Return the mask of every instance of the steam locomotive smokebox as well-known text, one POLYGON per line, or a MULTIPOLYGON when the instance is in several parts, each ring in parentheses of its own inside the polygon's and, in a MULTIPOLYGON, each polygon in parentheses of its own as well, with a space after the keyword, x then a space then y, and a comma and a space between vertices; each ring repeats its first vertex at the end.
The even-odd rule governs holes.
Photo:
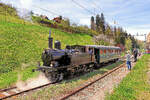
POLYGON ((55 48, 57 49, 61 49, 61 42, 59 41, 55 41, 55 48))

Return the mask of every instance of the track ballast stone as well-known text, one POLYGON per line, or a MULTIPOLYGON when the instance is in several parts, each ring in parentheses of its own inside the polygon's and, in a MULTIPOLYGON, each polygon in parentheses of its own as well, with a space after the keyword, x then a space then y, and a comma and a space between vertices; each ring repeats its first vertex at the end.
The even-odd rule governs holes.
MULTIPOLYGON (((126 66, 125 66, 121 68, 112 73, 100 80, 88 87, 74 95, 68 98, 67 100, 104 100, 105 97, 107 93, 111 93, 113 92, 113 88, 117 86, 126 75, 130 72, 127 68, 126 66)), ((133 63, 132 66, 134 65, 133 63)))

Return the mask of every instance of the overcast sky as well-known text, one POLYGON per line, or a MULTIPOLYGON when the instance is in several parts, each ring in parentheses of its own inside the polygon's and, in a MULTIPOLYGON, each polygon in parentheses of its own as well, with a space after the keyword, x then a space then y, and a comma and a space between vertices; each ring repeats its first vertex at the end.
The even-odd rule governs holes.
MULTIPOLYGON (((114 25, 118 26, 122 26, 127 32, 132 34, 133 35, 137 33, 137 32, 140 34, 148 34, 150 31, 150 20, 149 22, 150 16, 150 0, 74 0, 74 3, 72 0, 1 0, 2 2, 9 3, 16 7, 20 8, 24 8, 29 10, 33 10, 33 12, 46 15, 50 18, 57 17, 55 16, 61 15, 68 18, 73 22, 80 24, 86 25, 90 25, 90 17, 95 14, 93 14, 95 11, 96 15, 98 13, 104 13, 105 18, 108 23, 114 26, 114 25), (84 9, 78 6, 80 5, 83 6, 86 9, 84 9), (79 5, 75 4, 76 1, 79 5), (47 9, 48 11, 43 10, 43 9, 47 9), (54 14, 50 13, 53 12, 54 12, 54 14), (116 24, 113 23, 116 22, 116 24)), ((139 39, 144 40, 144 37, 138 37, 139 39)))

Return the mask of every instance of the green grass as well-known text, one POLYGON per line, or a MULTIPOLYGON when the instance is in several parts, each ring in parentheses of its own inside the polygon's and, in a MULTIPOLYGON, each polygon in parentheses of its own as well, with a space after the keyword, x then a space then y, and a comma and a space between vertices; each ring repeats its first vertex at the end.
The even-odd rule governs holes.
POLYGON ((11 16, 18 17, 17 14, 16 9, 14 8, 10 5, 6 5, 2 3, 0 3, 0 15, 6 15, 4 16, 10 15, 11 16))
POLYGON ((0 75, 0 88, 6 87, 14 85, 13 82, 14 84, 17 80, 17 72, 13 71, 14 72, 5 73, 0 75))
POLYGON ((73 89, 83 85, 89 81, 91 79, 96 78, 96 77, 101 75, 117 66, 123 63, 121 62, 117 62, 117 63, 101 68, 93 72, 88 73, 79 77, 77 77, 73 79, 69 80, 65 80, 61 83, 52 85, 46 88, 40 90, 36 92, 32 93, 32 95, 25 96, 23 97, 19 97, 19 100, 21 99, 22 100, 36 100, 37 98, 41 98, 43 100, 48 100, 60 95, 63 94, 67 93, 73 89))
MULTIPOLYGON (((24 63, 36 62, 36 61, 40 60, 41 52, 42 54, 43 49, 48 47, 48 36, 49 28, 40 26, 32 25, 28 25, 12 23, 2 22, 1 20, 0 25, 1 30, 0 33, 1 37, 0 38, 0 46, 1 50, 0 54, 1 56, 0 69, 0 73, 12 71, 10 70, 17 67, 21 67, 21 64, 24 63)), ((68 44, 79 44, 83 45, 88 44, 92 44, 92 37, 88 36, 90 35, 80 34, 71 34, 63 32, 60 31, 55 29, 51 29, 52 31, 52 37, 54 37, 54 41, 56 40, 60 40, 63 48, 68 44)))
MULTIPOLYGON (((8 11, 5 16, 5 13, 2 7, 0 7, 0 56, 0 88, 8 87, 9 86, 14 84, 18 79, 18 75, 22 76, 21 80, 26 80, 31 77, 33 77, 37 75, 37 73, 35 73, 31 72, 32 68, 35 68, 37 61, 41 61, 41 54, 44 49, 48 47, 48 40, 49 30, 50 28, 38 25, 33 23, 27 22, 21 19, 17 16, 16 17, 16 13, 13 9, 14 12, 11 11, 12 9, 9 10, 9 6, 7 9, 8 11), (12 12, 11 14, 9 13, 12 12)), ((65 32, 59 31, 61 30, 51 28, 52 33, 52 37, 54 37, 54 41, 56 40, 60 40, 63 48, 68 44, 71 45, 76 44, 85 45, 94 44, 94 43, 91 36, 83 33, 79 34, 73 33, 72 34, 65 32)))
POLYGON ((149 100, 150 98, 150 84, 148 82, 148 78, 149 78, 147 74, 148 69, 149 71, 148 67, 150 63, 150 55, 144 55, 136 64, 132 70, 131 73, 128 74, 127 77, 125 77, 118 87, 114 89, 114 90, 113 94, 107 96, 106 100, 149 100), (144 97, 145 95, 149 95, 149 99, 145 99, 144 97))

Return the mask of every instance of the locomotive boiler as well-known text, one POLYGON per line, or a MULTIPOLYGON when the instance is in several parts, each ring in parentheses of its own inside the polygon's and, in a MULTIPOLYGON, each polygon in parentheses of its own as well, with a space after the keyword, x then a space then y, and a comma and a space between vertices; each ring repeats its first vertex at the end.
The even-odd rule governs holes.
POLYGON ((53 39, 51 36, 51 32, 50 30, 48 39, 49 43, 49 48, 44 50, 42 53, 42 60, 43 64, 42 67, 39 63, 37 71, 38 70, 42 71, 49 80, 54 83, 55 82, 63 80, 64 77, 73 76, 77 74, 93 71, 92 70, 95 68, 106 62, 112 61, 116 61, 118 60, 120 56, 121 50, 119 47, 109 46, 90 45, 84 45, 86 46, 80 45, 75 45, 69 46, 68 44, 65 49, 61 49, 61 42, 59 41, 55 41, 54 44, 54 49, 53 46, 53 39))

